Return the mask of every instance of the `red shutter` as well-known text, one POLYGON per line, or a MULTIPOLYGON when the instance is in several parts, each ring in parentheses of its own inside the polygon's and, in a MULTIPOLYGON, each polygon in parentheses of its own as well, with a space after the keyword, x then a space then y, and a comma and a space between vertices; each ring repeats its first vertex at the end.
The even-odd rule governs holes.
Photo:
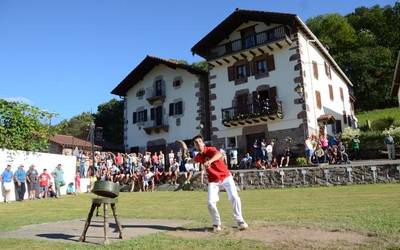
POLYGON ((153 120, 154 120, 155 116, 155 108, 151 108, 150 111, 150 119, 153 120))
POLYGON ((250 70, 250 75, 255 75, 257 74, 256 69, 257 71, 256 66, 256 62, 257 61, 253 60, 249 62, 250 70))
POLYGON ((250 62, 246 62, 245 67, 246 73, 246 77, 250 76, 251 73, 250 68, 250 62))
POLYGON ((174 114, 174 103, 170 103, 169 106, 169 116, 173 116, 174 114))
POLYGON ((343 90, 340 86, 340 96, 342 101, 344 101, 344 97, 343 90))
POLYGON ((277 96, 277 88, 275 87, 271 87, 269 90, 269 97, 271 100, 275 100, 277 96))
POLYGON ((320 110, 322 107, 321 99, 320 92, 319 91, 315 91, 316 100, 317 104, 317 106, 320 110))
POLYGON ((333 88, 331 84, 327 85, 329 86, 329 92, 330 98, 333 102, 334 99, 333 88))
POLYGON ((275 66, 274 57, 271 53, 271 55, 268 55, 267 58, 267 68, 268 72, 271 71, 275 70, 275 66))
POLYGON ((137 121, 137 112, 133 112, 133 116, 132 119, 133 117, 133 122, 131 123, 135 124, 137 121))
POLYGON ((230 81, 234 81, 235 79, 235 68, 234 66, 230 66, 229 68, 228 66, 228 80, 230 81))
POLYGON ((314 61, 312 62, 313 66, 313 73, 315 78, 318 79, 318 66, 316 62, 314 61))

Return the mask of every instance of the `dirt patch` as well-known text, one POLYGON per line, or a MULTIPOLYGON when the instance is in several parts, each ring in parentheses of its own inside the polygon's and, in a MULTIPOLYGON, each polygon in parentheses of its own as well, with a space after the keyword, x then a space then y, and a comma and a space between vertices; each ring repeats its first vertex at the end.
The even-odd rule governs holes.
POLYGON ((355 231, 335 230, 325 230, 313 228, 306 228, 302 227, 298 228, 294 228, 283 226, 265 226, 267 227, 251 228, 245 231, 240 231, 234 228, 225 227, 219 234, 212 233, 211 229, 192 229, 181 231, 180 230, 168 232, 168 234, 177 237, 196 239, 201 239, 216 236, 226 236, 227 238, 256 240, 264 242, 268 247, 279 248, 302 249, 307 248, 316 249, 320 248, 345 249, 350 249, 368 244, 374 236, 365 235, 355 231))

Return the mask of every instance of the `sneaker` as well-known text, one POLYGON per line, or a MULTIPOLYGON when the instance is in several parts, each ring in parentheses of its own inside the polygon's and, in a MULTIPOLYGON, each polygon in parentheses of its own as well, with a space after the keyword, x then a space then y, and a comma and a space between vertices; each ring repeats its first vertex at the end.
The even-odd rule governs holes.
POLYGON ((241 230, 246 230, 248 228, 248 224, 245 222, 239 222, 238 225, 238 229, 241 230))
POLYGON ((221 225, 213 225, 213 231, 214 233, 218 233, 218 232, 222 231, 221 225))

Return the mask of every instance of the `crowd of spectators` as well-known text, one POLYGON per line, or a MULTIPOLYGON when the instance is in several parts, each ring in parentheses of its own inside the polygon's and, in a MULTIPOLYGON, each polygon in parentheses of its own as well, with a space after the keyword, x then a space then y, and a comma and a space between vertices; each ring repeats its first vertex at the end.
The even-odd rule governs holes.
MULTIPOLYGON (((104 180, 117 182, 121 185, 129 187, 129 191, 155 191, 156 184, 164 183, 168 183, 172 185, 177 185, 178 176, 181 174, 185 176, 186 183, 190 182, 191 178, 196 170, 199 170, 198 165, 188 161, 183 154, 182 150, 175 151, 171 150, 166 156, 162 151, 156 152, 145 151, 144 153, 123 153, 101 152, 95 152, 94 159, 95 163, 93 168, 91 163, 92 159, 92 155, 80 152, 77 158, 77 162, 79 171, 79 178, 89 178, 90 184, 88 191, 92 189, 96 180, 104 180)), ((194 156, 192 151, 189 159, 194 156)))

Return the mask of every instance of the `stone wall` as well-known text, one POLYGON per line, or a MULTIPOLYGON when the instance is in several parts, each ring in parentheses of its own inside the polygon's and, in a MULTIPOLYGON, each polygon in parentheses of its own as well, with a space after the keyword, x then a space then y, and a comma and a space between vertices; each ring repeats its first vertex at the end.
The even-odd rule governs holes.
MULTIPOLYGON (((326 186, 360 184, 387 183, 395 182, 400 183, 400 164, 387 164, 379 166, 358 166, 346 165, 319 167, 287 168, 282 168, 278 170, 236 170, 232 171, 235 181, 241 189, 279 188, 286 187, 293 187, 326 186)), ((206 185, 201 185, 200 180, 200 174, 196 173, 192 180, 192 185, 194 189, 205 189, 206 185)))

